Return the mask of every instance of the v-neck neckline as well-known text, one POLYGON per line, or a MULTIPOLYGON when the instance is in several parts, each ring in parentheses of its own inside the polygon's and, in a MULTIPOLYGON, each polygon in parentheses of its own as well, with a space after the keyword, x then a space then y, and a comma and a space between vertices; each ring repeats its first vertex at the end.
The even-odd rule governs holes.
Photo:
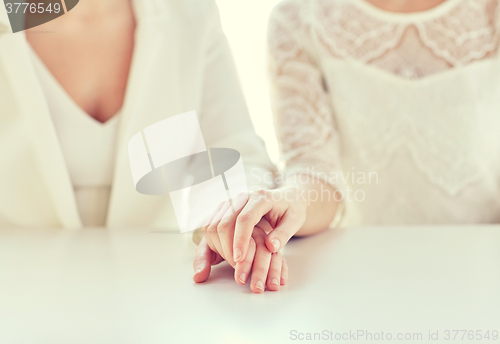
MULTIPOLYGON (((182 45, 178 34, 179 24, 168 4, 161 0, 132 0, 137 22, 134 50, 124 102, 117 127, 117 150, 114 163, 115 167, 112 192, 108 212, 108 222, 114 225, 122 223, 123 199, 124 183, 128 183, 129 171, 124 168, 127 159, 126 148, 130 134, 146 126, 163 118, 166 110, 179 114, 180 102, 179 87, 172 87, 179 82, 178 67, 180 62, 178 53, 181 49, 173 49, 173 53, 165 56, 163 72, 169 81, 167 90, 166 103, 158 98, 153 99, 162 111, 154 110, 146 116, 137 115, 145 105, 149 110, 152 103, 146 103, 148 80, 158 66, 157 54, 168 36, 171 45, 178 47, 182 45), (167 106, 164 111, 160 104, 167 106)), ((58 219, 64 227, 74 228, 83 226, 75 203, 75 198, 70 179, 50 111, 44 98, 40 83, 37 79, 34 56, 30 56, 30 47, 22 31, 20 40, 13 35, 4 41, 0 39, 2 47, 0 54, 1 62, 7 65, 6 75, 12 84, 13 89, 19 94, 27 93, 33 95, 33 99, 25 103, 19 99, 13 100, 18 104, 20 113, 26 118, 26 127, 34 142, 33 146, 42 177, 53 201, 58 219)), ((99 121, 96 125, 103 126, 99 121)), ((88 120, 92 119, 86 114, 88 120)))
POLYGON ((56 88, 60 95, 62 95, 67 103, 73 108, 74 108, 76 113, 80 114, 86 121, 100 127, 107 127, 118 121, 120 114, 123 113, 127 103, 127 99, 131 83, 130 81, 133 71, 136 67, 135 58, 135 46, 132 56, 125 93, 122 106, 118 111, 105 122, 100 122, 88 113, 79 105, 76 102, 68 93, 56 78, 30 44, 27 42, 30 52, 36 63, 40 68, 41 71, 49 81, 56 88))

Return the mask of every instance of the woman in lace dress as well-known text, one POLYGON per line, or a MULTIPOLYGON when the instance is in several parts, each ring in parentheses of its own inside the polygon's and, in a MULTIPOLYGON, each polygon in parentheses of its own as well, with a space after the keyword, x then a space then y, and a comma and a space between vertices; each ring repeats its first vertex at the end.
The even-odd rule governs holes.
POLYGON ((500 57, 498 53, 500 33, 500 0, 284 0, 272 12, 269 28, 269 47, 275 121, 285 164, 284 173, 277 178, 283 183, 278 189, 254 193, 237 218, 234 233, 222 230, 212 235, 234 247, 235 262, 241 261, 248 250, 248 241, 254 224, 264 217, 273 227, 266 239, 266 248, 275 253, 294 235, 308 235, 328 227, 332 222, 344 225, 399 224, 500 223, 500 57))
POLYGON ((415 1, 351 0, 285 0, 276 7, 271 16, 269 30, 269 45, 275 119, 287 172, 306 172, 344 192, 345 210, 342 225, 438 223, 494 223, 500 220, 500 61, 498 54, 500 33, 499 0, 437 0, 415 1))

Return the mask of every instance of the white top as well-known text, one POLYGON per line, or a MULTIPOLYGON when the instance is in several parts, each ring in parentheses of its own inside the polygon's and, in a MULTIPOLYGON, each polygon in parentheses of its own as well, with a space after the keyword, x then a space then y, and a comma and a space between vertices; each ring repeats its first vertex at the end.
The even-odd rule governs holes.
POLYGON ((497 53, 500 39, 499 0, 449 0, 428 11, 407 14, 384 11, 363 0, 285 0, 273 10, 269 28, 269 44, 272 80, 274 88, 273 100, 278 132, 288 171, 308 171, 345 190, 346 210, 343 225, 384 224, 500 222, 500 61, 497 53))
POLYGON ((35 69, 47 101, 68 170, 74 189, 77 206, 84 226, 105 226, 106 218, 113 178, 113 172, 115 156, 115 144, 119 121, 119 112, 105 123, 98 122, 82 110, 65 91, 40 59, 34 50, 30 49, 32 53, 35 69))

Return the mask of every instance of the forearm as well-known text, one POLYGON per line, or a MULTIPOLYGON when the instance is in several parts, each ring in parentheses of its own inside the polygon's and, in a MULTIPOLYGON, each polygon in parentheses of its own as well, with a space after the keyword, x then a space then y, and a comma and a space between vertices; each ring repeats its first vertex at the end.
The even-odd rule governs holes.
POLYGON ((339 206, 342 201, 342 195, 331 185, 308 176, 306 182, 288 182, 280 187, 289 195, 292 194, 296 201, 301 202, 305 202, 306 214, 306 219, 303 225, 294 236, 307 236, 321 231, 327 228, 334 219, 339 209, 339 206))

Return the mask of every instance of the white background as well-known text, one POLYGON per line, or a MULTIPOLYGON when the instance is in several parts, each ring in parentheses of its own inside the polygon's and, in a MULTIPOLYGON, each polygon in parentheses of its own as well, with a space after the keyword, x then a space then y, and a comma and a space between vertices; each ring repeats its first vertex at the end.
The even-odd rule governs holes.
POLYGON ((276 163, 278 159, 278 146, 275 134, 269 96, 269 86, 267 72, 267 59, 266 38, 268 17, 273 7, 280 1, 278 0, 216 0, 219 7, 223 28, 231 46, 238 70, 242 86, 256 131, 265 141, 271 159, 276 163))

